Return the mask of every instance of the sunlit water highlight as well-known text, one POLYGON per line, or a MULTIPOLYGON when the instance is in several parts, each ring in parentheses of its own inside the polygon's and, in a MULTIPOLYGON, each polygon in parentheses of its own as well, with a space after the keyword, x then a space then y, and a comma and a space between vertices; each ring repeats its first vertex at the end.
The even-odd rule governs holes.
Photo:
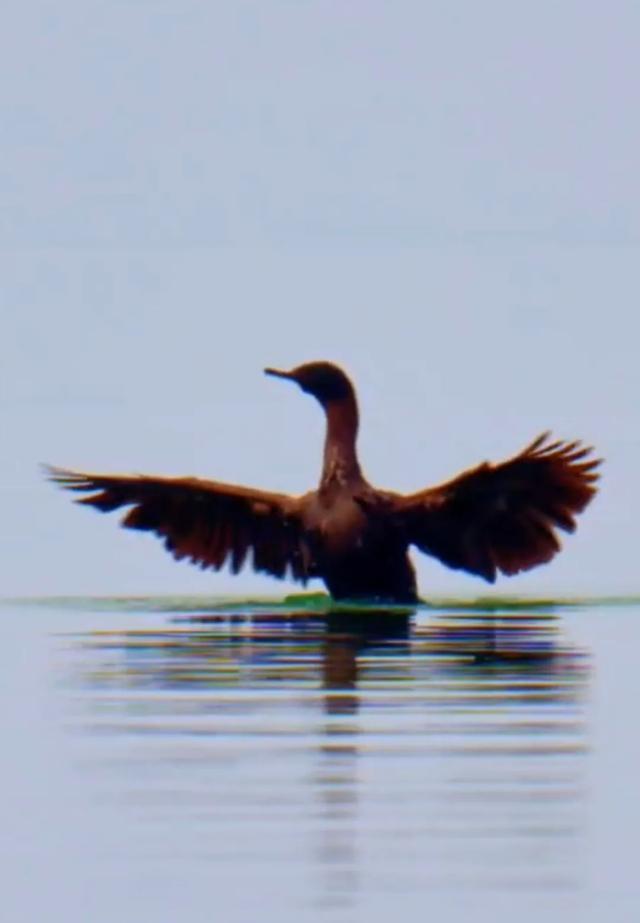
POLYGON ((145 920, 384 919, 394 913, 438 913, 445 919, 500 919, 579 913, 582 920, 598 920, 615 892, 618 907, 632 909, 640 895, 630 858, 638 844, 635 651, 637 605, 484 604, 423 609, 416 613, 336 612, 325 617, 317 604, 207 606, 194 600, 74 601, 4 605, 1 614, 6 743, 2 851, 11 919, 42 920, 52 911, 67 921, 145 920))

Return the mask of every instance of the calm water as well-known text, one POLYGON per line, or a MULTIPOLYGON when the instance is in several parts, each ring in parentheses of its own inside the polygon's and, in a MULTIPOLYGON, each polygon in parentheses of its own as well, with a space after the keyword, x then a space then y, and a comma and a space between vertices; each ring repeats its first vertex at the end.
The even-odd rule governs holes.
POLYGON ((226 611, 188 601, 77 601, 3 604, 0 613, 4 735, 1 846, 3 920, 92 921, 337 921, 418 918, 433 912, 445 920, 567 919, 625 921, 640 917, 640 750, 637 718, 640 696, 635 644, 640 628, 638 603, 424 609, 408 621, 399 613, 325 617, 309 609, 230 607, 226 611))

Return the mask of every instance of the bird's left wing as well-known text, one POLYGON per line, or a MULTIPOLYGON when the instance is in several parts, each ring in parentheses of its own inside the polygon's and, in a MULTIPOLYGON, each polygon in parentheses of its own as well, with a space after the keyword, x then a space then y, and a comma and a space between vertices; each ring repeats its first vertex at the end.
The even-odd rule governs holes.
POLYGON ((299 515, 299 499, 287 495, 195 478, 174 478, 139 475, 112 475, 90 474, 49 467, 45 469, 51 480, 69 490, 89 494, 76 501, 107 513, 122 507, 129 509, 121 524, 127 528, 153 532, 164 540, 165 547, 177 559, 187 558, 201 567, 218 570, 229 560, 234 574, 240 570, 251 551, 253 569, 281 578, 290 574, 293 578, 304 582, 310 574, 310 562, 299 515))
POLYGON ((515 456, 499 464, 484 463, 439 486, 397 499, 395 506, 398 522, 410 543, 455 569, 463 569, 493 582, 498 572, 511 575, 549 561, 561 547, 555 530, 574 531, 576 515, 584 509, 596 492, 597 468, 601 460, 590 457, 591 449, 578 443, 551 442, 546 432, 515 456))

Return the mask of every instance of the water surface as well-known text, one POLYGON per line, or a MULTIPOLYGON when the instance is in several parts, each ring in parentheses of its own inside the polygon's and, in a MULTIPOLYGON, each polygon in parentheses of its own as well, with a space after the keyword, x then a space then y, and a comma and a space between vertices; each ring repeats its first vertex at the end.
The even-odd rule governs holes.
POLYGON ((53 911, 67 921, 336 920, 383 920, 394 914, 440 914, 443 920, 537 918, 603 919, 634 919, 640 902, 637 876, 640 750, 636 725, 638 691, 634 649, 639 613, 637 603, 484 603, 461 606, 450 601, 415 613, 322 613, 322 600, 303 605, 205 604, 200 600, 7 601, 0 610, 5 750, 0 841, 7 919, 42 920, 53 911))

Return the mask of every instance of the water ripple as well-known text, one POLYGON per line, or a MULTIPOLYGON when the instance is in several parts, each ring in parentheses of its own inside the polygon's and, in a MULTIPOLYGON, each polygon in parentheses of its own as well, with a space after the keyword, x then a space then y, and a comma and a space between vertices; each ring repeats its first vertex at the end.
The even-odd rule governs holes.
POLYGON ((137 629, 92 631, 64 636, 69 727, 82 743, 78 758, 96 775, 99 797, 128 813, 133 834, 129 847, 138 857, 163 861, 178 852, 193 862, 266 867, 277 860, 305 870, 311 880, 305 892, 308 906, 352 908, 362 893, 386 895, 435 888, 573 890, 583 881, 582 839, 586 812, 585 754, 590 750, 586 711, 590 681, 590 658, 564 638, 554 611, 506 608, 478 612, 329 614, 304 611, 174 613, 170 622, 137 629))

